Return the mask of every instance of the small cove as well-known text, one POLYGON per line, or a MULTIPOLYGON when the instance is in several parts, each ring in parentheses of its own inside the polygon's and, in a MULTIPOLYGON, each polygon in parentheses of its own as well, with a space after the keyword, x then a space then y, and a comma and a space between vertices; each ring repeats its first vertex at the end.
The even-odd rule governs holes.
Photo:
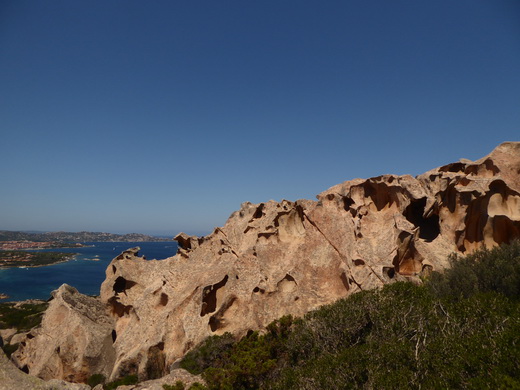
POLYGON ((89 246, 81 248, 66 248, 42 250, 44 252, 72 252, 79 253, 73 260, 48 266, 29 268, 16 268, 0 269, 0 293, 6 294, 9 298, 0 301, 0 302, 15 301, 30 299, 48 299, 51 292, 64 283, 68 284, 76 288, 79 292, 89 295, 98 295, 101 284, 105 278, 105 270, 111 260, 125 250, 137 246, 141 248, 139 254, 149 260, 154 259, 160 260, 175 255, 177 248, 177 243, 173 241, 165 242, 90 242, 82 243, 89 246))

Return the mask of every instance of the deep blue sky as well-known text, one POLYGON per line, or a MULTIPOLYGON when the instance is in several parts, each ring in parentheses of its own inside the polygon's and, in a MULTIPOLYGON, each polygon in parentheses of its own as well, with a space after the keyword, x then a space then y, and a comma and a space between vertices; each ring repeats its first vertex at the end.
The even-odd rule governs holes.
POLYGON ((223 223, 242 202, 308 198, 342 181, 388 173, 415 175, 460 158, 478 159, 505 140, 520 140, 520 2, 516 0, 356 1, 158 1, 62 0, 45 1, 1 0, 0 5, 0 229, 135 232, 172 235, 180 231, 204 235, 223 223))

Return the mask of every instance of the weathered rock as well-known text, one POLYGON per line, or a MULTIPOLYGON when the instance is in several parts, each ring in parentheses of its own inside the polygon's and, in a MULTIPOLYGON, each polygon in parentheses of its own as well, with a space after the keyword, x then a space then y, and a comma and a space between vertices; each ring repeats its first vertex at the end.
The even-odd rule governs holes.
POLYGON ((25 373, 16 368, 11 361, 9 361, 2 350, 0 348, 0 390, 89 390, 90 386, 86 385, 69 383, 61 380, 54 379, 48 382, 43 381, 43 380, 25 373))
POLYGON ((17 329, 13 328, 8 328, 10 329, 0 329, 0 340, 1 340, 5 343, 10 343, 13 336, 15 336, 17 333, 17 329))
MULTIPOLYGON (((100 314, 107 326, 98 336, 100 341, 112 334, 114 355, 103 366, 89 367, 76 363, 84 360, 85 354, 78 350, 76 362, 70 362, 65 370, 56 350, 49 347, 43 355, 46 340, 33 347, 36 337, 28 342, 23 354, 31 371, 45 377, 85 378, 86 373, 109 373, 111 379, 138 372, 140 380, 158 378, 170 372, 173 363, 209 335, 231 332, 239 336, 251 329, 261 329, 275 319, 287 314, 300 316, 311 310, 361 290, 376 288, 396 280, 412 280, 419 283, 421 274, 448 266, 447 258, 450 253, 468 253, 483 245, 492 246, 508 242, 520 236, 520 143, 504 143, 483 159, 473 162, 465 160, 435 169, 417 177, 385 175, 365 180, 358 179, 339 184, 318 195, 318 201, 306 200, 242 204, 241 209, 231 215, 225 225, 206 237, 192 237, 182 233, 177 236, 180 248, 176 256, 163 260, 146 260, 138 256, 139 247, 125 251, 111 262, 106 271, 106 278, 101 287, 101 300, 106 306, 113 321, 113 331, 108 331, 112 323, 100 314), (46 369, 38 368, 39 360, 47 361, 46 369)), ((51 323, 44 319, 41 335, 54 332, 51 323)), ((67 326, 66 334, 73 334, 67 326)))
POLYGON ((109 377, 114 363, 113 335, 114 321, 106 312, 105 305, 98 299, 80 294, 76 289, 64 284, 57 290, 52 293, 53 297, 43 317, 41 327, 30 331, 12 358, 18 367, 31 374, 46 380, 55 378, 62 379, 72 382, 85 382, 91 374, 99 373, 109 377))

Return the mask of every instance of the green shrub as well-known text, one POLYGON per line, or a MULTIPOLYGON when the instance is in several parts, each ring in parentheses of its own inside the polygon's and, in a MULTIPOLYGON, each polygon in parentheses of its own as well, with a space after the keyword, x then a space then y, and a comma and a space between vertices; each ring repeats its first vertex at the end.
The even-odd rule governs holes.
POLYGON ((112 390, 117 389, 118 386, 129 385, 137 384, 138 383, 138 379, 137 375, 129 375, 124 377, 104 385, 104 390, 112 390))
POLYGON ((450 256, 451 267, 442 273, 434 271, 428 281, 428 285, 438 296, 455 298, 462 297, 466 298, 479 292, 495 291, 513 299, 520 299, 520 241, 516 240, 509 245, 503 245, 490 249, 480 249, 465 257, 455 256, 450 256))
POLYGON ((190 386, 189 390, 208 390, 208 388, 200 383, 199 382, 195 382, 190 386))
POLYGON ((19 331, 27 331, 39 325, 44 312, 49 305, 45 303, 39 304, 24 304, 16 308, 13 303, 0 303, 0 329, 15 328, 19 331))
POLYGON ((208 338, 204 341, 195 349, 187 353, 180 364, 181 368, 185 369, 191 373, 197 375, 201 374, 206 369, 212 365, 218 358, 226 354, 231 349, 233 344, 235 341, 234 337, 229 333, 225 333, 223 336, 213 336, 208 338))
POLYGON ((164 390, 184 390, 185 388, 185 386, 183 382, 182 381, 178 381, 174 384, 176 385, 169 385, 165 384, 162 386, 164 390))
POLYGON ((94 374, 90 376, 87 381, 87 384, 93 388, 99 384, 101 384, 105 383, 106 378, 101 374, 94 374))

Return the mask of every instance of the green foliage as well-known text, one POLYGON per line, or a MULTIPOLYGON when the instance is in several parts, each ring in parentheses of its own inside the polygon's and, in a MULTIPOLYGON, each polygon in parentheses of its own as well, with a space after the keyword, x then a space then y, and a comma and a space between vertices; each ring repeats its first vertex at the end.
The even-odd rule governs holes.
MULTIPOLYGON (((164 390, 184 390, 185 386, 183 382, 182 381, 178 381, 173 385, 163 384, 163 386, 162 386, 164 390)), ((195 382, 190 386, 188 390, 209 390, 205 386, 198 382, 195 382)))
POLYGON ((189 390, 208 390, 208 388, 200 383, 199 382, 195 382, 190 386, 189 390))
POLYGON ((176 385, 169 385, 165 384, 162 386, 164 390, 184 390, 185 388, 185 386, 183 382, 182 381, 178 381, 174 384, 176 385))
POLYGON ((450 256, 451 268, 442 273, 435 272, 430 276, 429 286, 438 296, 455 298, 462 297, 466 298, 476 293, 494 291, 513 299, 520 299, 520 241, 515 241, 509 245, 504 245, 490 249, 481 249, 466 257, 450 256))
POLYGON ((479 389, 483 388, 514 389, 520 387, 520 244, 516 242, 508 246, 477 252, 464 258, 453 258, 453 268, 442 274, 436 272, 421 286, 401 282, 388 285, 382 289, 362 292, 307 314, 303 319, 283 318, 270 324, 263 335, 253 332, 236 342, 230 335, 209 339, 187 355, 184 367, 195 373, 201 373, 211 389, 347 389, 370 388, 385 389, 456 388, 479 389))
POLYGON ((40 324, 42 316, 48 305, 47 303, 35 304, 24 304, 17 307, 12 303, 0 303, 0 329, 15 328, 19 331, 27 331, 40 324))
POLYGON ((0 267, 33 266, 43 266, 70 260, 73 256, 77 255, 75 253, 57 252, 40 252, 18 251, 0 251, 0 267))
POLYGON ((195 349, 186 354, 180 364, 181 368, 185 369, 193 374, 198 375, 211 366, 211 365, 220 355, 224 354, 231 349, 233 344, 235 341, 234 337, 229 333, 226 333, 221 336, 213 336, 208 338, 195 349))
POLYGON ((104 384, 106 379, 104 375, 100 374, 94 374, 90 376, 87 381, 87 384, 93 388, 99 384, 104 384))
POLYGON ((2 349, 7 357, 10 358, 11 354, 15 352, 18 348, 19 344, 17 343, 12 345, 10 344, 6 344, 2 346, 2 349))
POLYGON ((104 385, 104 390, 112 390, 117 389, 118 386, 129 385, 137 384, 138 383, 138 379, 137 375, 129 375, 112 382, 110 382, 104 385))

